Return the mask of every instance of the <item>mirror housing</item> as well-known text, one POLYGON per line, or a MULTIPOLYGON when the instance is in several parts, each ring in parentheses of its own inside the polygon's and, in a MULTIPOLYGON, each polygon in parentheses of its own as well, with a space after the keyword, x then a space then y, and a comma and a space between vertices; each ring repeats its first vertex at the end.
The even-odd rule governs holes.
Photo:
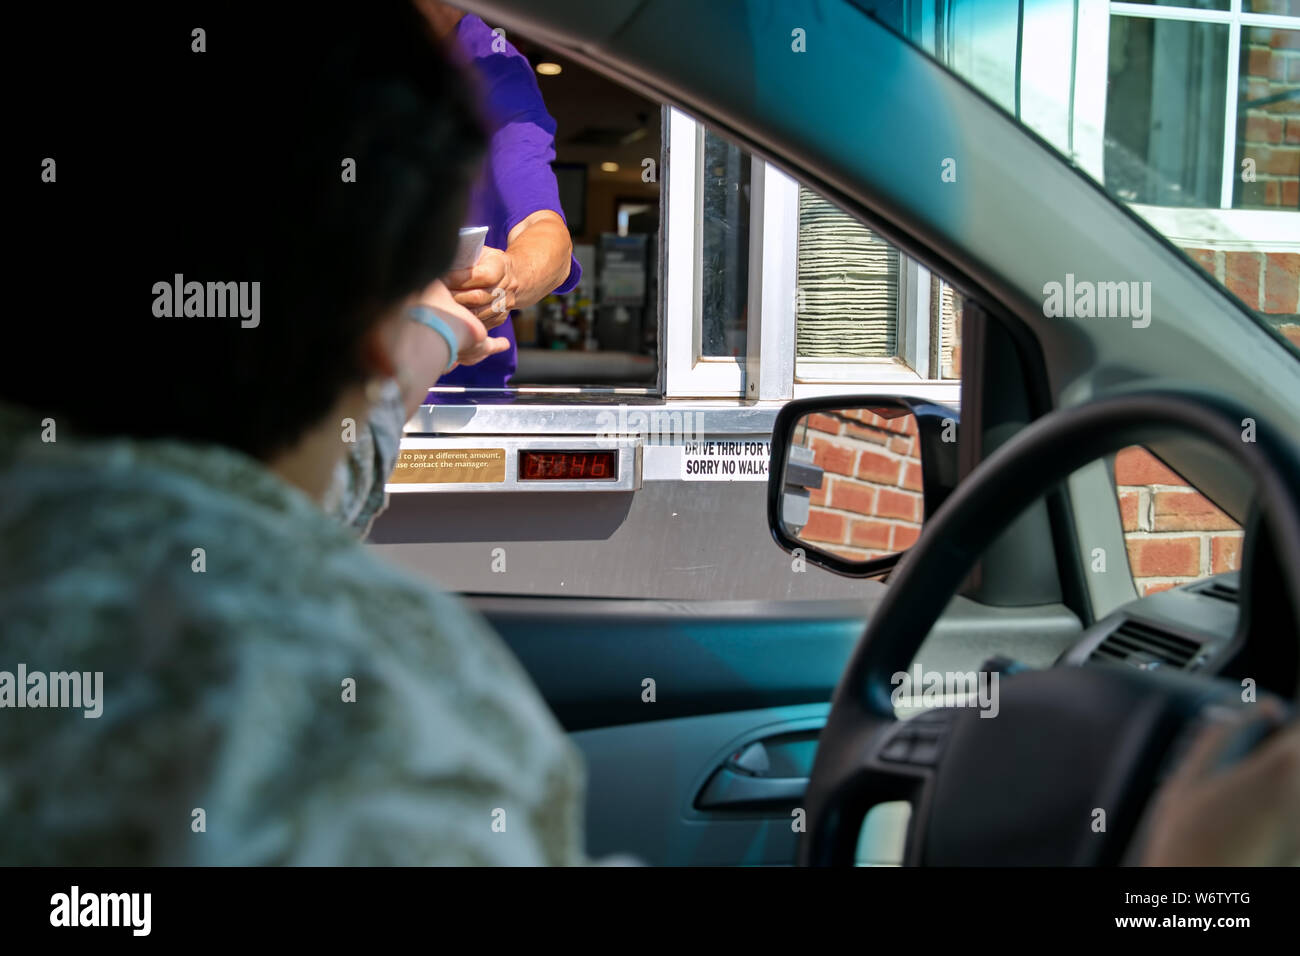
POLYGON ((773 430, 769 468, 767 510, 769 528, 777 544, 786 552, 802 551, 807 562, 847 577, 867 578, 885 575, 899 562, 902 551, 867 557, 850 557, 796 536, 809 523, 814 491, 827 492, 827 476, 812 445, 804 445, 795 439, 796 430, 808 428, 807 422, 839 420, 856 429, 881 428, 881 419, 890 422, 909 415, 915 423, 915 452, 919 454, 922 523, 940 507, 957 483, 959 412, 931 401, 900 396, 863 394, 809 398, 789 402, 779 411, 773 430))

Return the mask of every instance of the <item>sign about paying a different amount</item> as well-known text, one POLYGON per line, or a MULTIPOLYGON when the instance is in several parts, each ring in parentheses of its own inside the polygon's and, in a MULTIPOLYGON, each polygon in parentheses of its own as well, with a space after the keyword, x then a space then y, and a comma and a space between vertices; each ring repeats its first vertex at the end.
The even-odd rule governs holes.
POLYGON ((506 465, 506 451, 502 448, 403 449, 388 482, 421 484, 501 483, 505 481, 506 465))
POLYGON ((765 440, 755 441, 721 441, 686 442, 683 447, 681 479, 691 481, 767 481, 771 442, 765 440))

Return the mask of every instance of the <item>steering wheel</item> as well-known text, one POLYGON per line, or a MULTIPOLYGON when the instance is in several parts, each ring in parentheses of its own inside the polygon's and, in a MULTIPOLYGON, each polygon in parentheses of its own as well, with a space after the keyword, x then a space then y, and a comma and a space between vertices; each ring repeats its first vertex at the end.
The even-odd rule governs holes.
MULTIPOLYGON (((1024 428, 960 482, 895 569, 887 590, 836 688, 828 720, 820 738, 805 800, 807 830, 798 850, 801 865, 853 864, 861 822, 872 805, 902 799, 912 804, 904 860, 907 865, 1099 865, 1119 863, 1168 761, 1213 706, 1241 702, 1240 685, 1190 674, 1116 666, 1064 666, 999 676, 997 717, 983 720, 975 708, 944 707, 901 722, 893 711, 891 675, 907 671, 920 645, 982 552, 1030 504, 1077 469, 1111 452, 1177 434, 1197 436, 1225 450, 1255 478, 1260 534, 1267 533, 1273 549, 1274 593, 1282 592, 1289 618, 1270 622, 1278 634, 1300 635, 1300 458, 1292 441, 1257 420, 1253 442, 1242 437, 1248 412, 1219 397, 1184 389, 1127 393, 1047 414, 1024 428)), ((1244 621, 1262 592, 1249 588, 1250 563, 1243 572, 1241 613, 1244 621)))

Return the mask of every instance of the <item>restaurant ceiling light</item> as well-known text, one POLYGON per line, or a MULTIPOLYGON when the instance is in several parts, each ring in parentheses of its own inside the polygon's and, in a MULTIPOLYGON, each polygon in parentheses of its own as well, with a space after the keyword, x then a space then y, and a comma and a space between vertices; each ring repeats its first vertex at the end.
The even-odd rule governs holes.
POLYGON ((560 64, 548 61, 537 64, 536 69, 537 73, 548 76, 558 75, 562 72, 562 68, 560 64))
POLYGON ((611 173, 619 171, 619 164, 615 162, 611 162, 607 161, 600 164, 600 168, 602 171, 611 173))

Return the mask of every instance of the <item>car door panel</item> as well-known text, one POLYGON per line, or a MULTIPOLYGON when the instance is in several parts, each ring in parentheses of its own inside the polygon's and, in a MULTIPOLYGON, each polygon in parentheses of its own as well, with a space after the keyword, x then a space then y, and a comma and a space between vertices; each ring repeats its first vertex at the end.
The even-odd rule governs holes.
MULTIPOLYGON (((595 856, 626 852, 645 862, 669 865, 789 864, 794 859, 793 794, 786 793, 761 806, 748 802, 698 805, 720 772, 735 772, 730 760, 750 745, 815 733, 823 724, 834 687, 884 586, 862 581, 866 599, 855 601, 662 601, 483 596, 469 598, 516 654, 587 760, 587 851, 595 856), (647 679, 653 680, 653 700, 649 699, 647 679)), ((1049 666, 1082 631, 1078 618, 1061 604, 1016 608, 993 607, 958 597, 926 641, 913 665, 928 671, 976 671, 993 655, 1009 656, 1028 666, 1049 666)), ((896 807, 884 807, 865 826, 859 852, 863 862, 893 863, 905 820, 896 807)), ((788 790, 796 774, 777 777, 788 790)), ((742 772, 730 778, 731 785, 747 783, 742 772)))

